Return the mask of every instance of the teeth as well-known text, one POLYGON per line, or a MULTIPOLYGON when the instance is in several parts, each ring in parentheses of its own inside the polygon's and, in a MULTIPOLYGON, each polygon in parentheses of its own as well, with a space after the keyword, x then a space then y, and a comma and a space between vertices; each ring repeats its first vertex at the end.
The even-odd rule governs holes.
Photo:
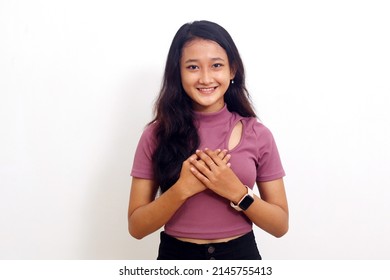
POLYGON ((199 88, 199 92, 200 91, 203 93, 210 93, 214 91, 214 88, 199 88))

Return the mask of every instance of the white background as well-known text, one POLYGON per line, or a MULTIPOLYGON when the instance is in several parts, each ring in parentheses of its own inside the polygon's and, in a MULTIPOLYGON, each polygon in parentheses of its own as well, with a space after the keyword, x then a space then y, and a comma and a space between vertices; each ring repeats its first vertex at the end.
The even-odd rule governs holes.
POLYGON ((158 233, 153 234, 140 241, 131 238, 127 231, 127 211, 131 169, 134 152, 143 127, 152 118, 152 105, 159 89, 168 48, 177 29, 185 22, 200 19, 212 20, 224 26, 235 40, 246 66, 248 87, 261 120, 274 133, 287 175, 285 179, 290 209, 290 231, 279 240, 257 229, 255 233, 264 259, 390 259, 390 253, 390 111, 390 10, 385 1, 213 1, 207 0, 189 1, 88 1, 84 0, 56 1, 0 0, 0 259, 155 259, 158 243, 158 233))

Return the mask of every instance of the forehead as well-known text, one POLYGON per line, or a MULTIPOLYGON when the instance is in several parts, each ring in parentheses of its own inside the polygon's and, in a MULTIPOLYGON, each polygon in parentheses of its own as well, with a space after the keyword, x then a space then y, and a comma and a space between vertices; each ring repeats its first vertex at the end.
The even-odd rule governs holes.
POLYGON ((219 57, 226 60, 227 56, 226 51, 217 43, 215 41, 202 39, 195 39, 188 42, 183 46, 182 53, 182 59, 197 59, 214 58, 219 57))

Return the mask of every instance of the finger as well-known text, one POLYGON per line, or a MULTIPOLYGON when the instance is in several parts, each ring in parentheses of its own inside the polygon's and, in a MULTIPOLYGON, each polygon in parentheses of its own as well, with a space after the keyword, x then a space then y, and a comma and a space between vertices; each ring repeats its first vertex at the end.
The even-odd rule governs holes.
POLYGON ((199 159, 206 163, 206 165, 209 167, 213 167, 211 166, 215 165, 215 161, 207 154, 205 153, 212 153, 212 151, 207 149, 204 150, 206 151, 198 150, 196 151, 196 155, 197 155, 199 159))
POLYGON ((195 160, 199 157, 195 154, 192 154, 188 159, 190 161, 195 160))
POLYGON ((216 152, 219 158, 223 160, 227 153, 227 150, 226 149, 220 150, 222 149, 218 149, 214 152, 216 152))
MULTIPOLYGON (((218 149, 214 152, 217 152, 218 157, 222 160, 223 163, 228 164, 229 160, 230 160, 231 156, 232 155, 228 154, 228 150, 227 149, 223 149, 223 150, 218 149)), ((230 167, 230 165, 227 166, 230 167)))
MULTIPOLYGON (((226 165, 227 161, 231 158, 230 157, 229 155, 226 159, 227 154, 222 160, 221 158, 217 152, 218 151, 205 150, 205 154, 218 166, 226 165)), ((223 153, 227 153, 227 150, 226 152, 223 153)))
POLYGON ((192 161, 191 164, 195 167, 201 172, 207 176, 208 175, 207 171, 209 171, 211 172, 213 168, 217 167, 216 166, 215 162, 206 154, 202 151, 196 151, 197 157, 198 155, 198 160, 192 161))
POLYGON ((226 164, 228 164, 229 160, 230 162, 231 156, 230 154, 226 154, 226 156, 221 160, 226 164))
POLYGON ((210 182, 208 178, 201 172, 196 168, 197 167, 192 166, 191 165, 190 170, 196 178, 200 181, 207 187, 208 187, 210 182))
POLYGON ((191 155, 191 161, 196 160, 200 163, 204 165, 204 166, 208 166, 207 165, 203 160, 198 157, 197 153, 198 153, 202 150, 196 150, 195 155, 194 153, 193 158, 191 155))
MULTIPOLYGON (((229 154, 227 149, 220 150, 222 149, 217 149, 213 151, 206 148, 204 152, 208 154, 209 156, 214 162, 216 166, 221 166, 225 165, 230 168, 231 164, 227 163, 230 161, 231 155, 229 154), (220 160, 219 162, 219 160, 215 158, 215 154, 220 160)), ((199 159, 198 161, 206 165, 206 164, 203 159, 199 159)), ((210 167, 213 166, 213 162, 210 161, 209 164, 211 164, 210 167)), ((196 150, 197 154, 200 154, 200 150, 196 150)))

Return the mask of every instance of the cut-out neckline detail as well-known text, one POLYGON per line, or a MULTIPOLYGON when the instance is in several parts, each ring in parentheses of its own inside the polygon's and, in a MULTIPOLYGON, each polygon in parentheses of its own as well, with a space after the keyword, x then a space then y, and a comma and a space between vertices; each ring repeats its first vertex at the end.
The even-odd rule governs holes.
POLYGON ((241 141, 243 132, 243 124, 241 120, 237 122, 233 128, 229 137, 228 144, 228 150, 232 150, 238 146, 241 141))

